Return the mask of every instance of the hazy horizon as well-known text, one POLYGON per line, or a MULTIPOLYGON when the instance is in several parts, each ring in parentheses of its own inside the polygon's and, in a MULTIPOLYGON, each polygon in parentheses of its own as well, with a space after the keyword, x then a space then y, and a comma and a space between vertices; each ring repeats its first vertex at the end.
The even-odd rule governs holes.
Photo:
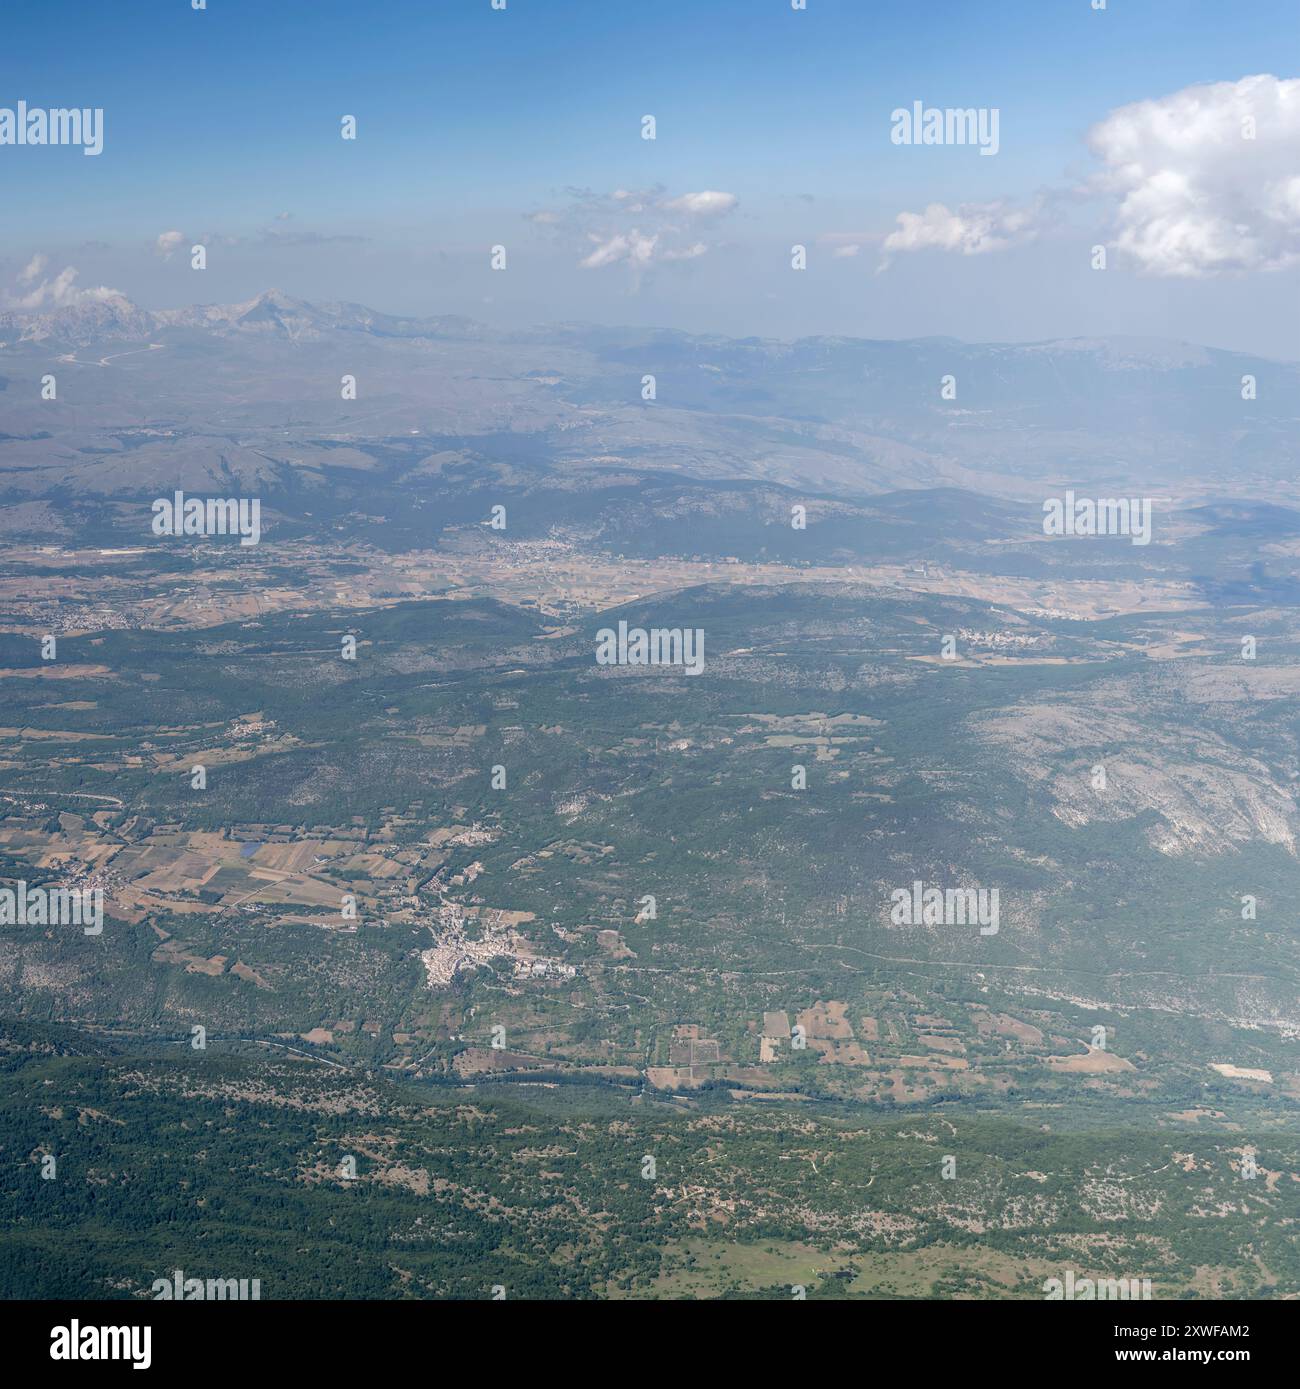
POLYGON ((350 11, 298 0, 268 8, 242 0, 191 8, 76 3, 15 12, 8 56, 0 56, 0 102, 102 109, 102 152, 0 148, 9 196, 0 211, 0 304, 109 287, 145 306, 238 302, 273 284, 307 300, 349 300, 412 314, 457 313, 505 327, 572 319, 748 336, 956 337, 968 341, 1026 341, 1114 333, 1183 339, 1276 357, 1295 352, 1287 305, 1300 299, 1300 213, 1288 189, 1300 127, 1300 84, 1277 61, 1300 36, 1300 12, 1282 0, 1263 0, 1248 23, 1212 0, 1170 7, 1157 3, 977 6, 936 0, 919 44, 909 9, 820 0, 797 12, 784 0, 629 6, 571 0, 558 28, 546 6, 387 4, 384 16, 408 37, 401 57, 350 11), (923 109, 997 112, 987 146, 896 143, 895 112, 923 109), (492 246, 508 249, 508 274, 489 269, 492 246), (207 268, 191 271, 189 247, 202 243, 207 268), (807 270, 791 272, 792 247, 806 247, 807 270), (1104 274, 1091 268, 1093 246, 1110 252, 1104 274), (1238 129, 1245 112, 1257 121, 1249 140, 1238 129), (355 139, 341 139, 343 117, 355 118, 355 139))

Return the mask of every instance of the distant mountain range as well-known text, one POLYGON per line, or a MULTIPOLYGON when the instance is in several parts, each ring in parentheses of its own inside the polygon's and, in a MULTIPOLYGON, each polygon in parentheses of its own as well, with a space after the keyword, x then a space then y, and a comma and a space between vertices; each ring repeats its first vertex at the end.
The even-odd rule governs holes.
POLYGON ((200 329, 216 333, 250 333, 285 336, 290 339, 311 339, 335 332, 358 332, 384 337, 426 337, 477 336, 483 330, 470 320, 454 316, 422 318, 392 316, 352 303, 313 304, 271 288, 248 301, 226 305, 201 305, 149 312, 119 294, 86 295, 73 304, 46 311, 8 311, 0 313, 0 341, 61 344, 76 347, 121 341, 138 341, 173 330, 200 329))
MULTIPOLYGON (((244 454, 255 471, 269 458, 297 468, 321 438, 424 443, 500 466, 629 467, 708 479, 745 478, 851 495, 940 486, 1030 500, 1073 483, 1118 492, 1198 497, 1229 482, 1251 497, 1287 503, 1300 458, 1300 365, 1174 341, 1113 337, 974 344, 942 337, 893 340, 818 336, 790 341, 569 323, 514 330, 492 328, 459 316, 400 316, 345 302, 314 303, 271 289, 245 302, 150 311, 106 290, 49 311, 0 312, 0 435, 24 445, 0 450, 0 472, 23 490, 83 482, 88 459, 117 456, 123 429, 184 430, 196 449, 218 420, 227 444, 206 446, 203 476, 244 454), (64 365, 57 404, 42 399, 40 380, 56 361, 64 365), (356 401, 339 390, 345 373, 360 384, 356 401), (38 433, 58 438, 38 451, 31 446, 38 433), (641 394, 647 376, 657 384, 653 401, 641 394)), ((96 489, 114 485, 113 470, 101 463, 93 469, 96 489)))
POLYGON ((1265 361, 1243 354, 1172 340, 1119 336, 1053 339, 1040 342, 972 344, 948 337, 878 340, 839 336, 819 336, 794 340, 734 338, 664 329, 625 328, 573 323, 546 325, 523 331, 497 331, 461 315, 413 316, 388 314, 357 303, 335 301, 313 303, 272 288, 242 302, 150 311, 111 291, 83 295, 75 303, 47 310, 0 310, 0 347, 23 343, 82 346, 141 340, 164 333, 197 329, 220 335, 245 334, 311 341, 336 333, 355 333, 381 338, 474 339, 524 342, 545 339, 610 356, 678 347, 709 356, 720 351, 770 363, 784 361, 793 366, 814 367, 817 358, 865 358, 884 349, 910 348, 936 354, 978 351, 1031 362, 1036 358, 1088 358, 1105 370, 1178 370, 1210 367, 1229 360, 1265 361))

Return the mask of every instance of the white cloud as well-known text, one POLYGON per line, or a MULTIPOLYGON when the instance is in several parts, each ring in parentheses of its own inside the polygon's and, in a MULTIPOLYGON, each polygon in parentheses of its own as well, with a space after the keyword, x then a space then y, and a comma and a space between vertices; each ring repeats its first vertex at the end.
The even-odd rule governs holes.
POLYGON ((155 252, 164 259, 168 259, 178 250, 185 240, 184 233, 178 230, 167 230, 158 236, 155 245, 155 252))
POLYGON ((720 216, 734 210, 739 200, 735 195, 721 191, 707 190, 699 192, 687 193, 662 204, 667 210, 693 216, 708 217, 720 216))
POLYGON ((635 229, 626 234, 618 234, 605 239, 593 234, 589 238, 597 248, 579 263, 581 268, 597 268, 623 261, 630 263, 633 267, 641 268, 649 264, 653 257, 658 240, 658 236, 644 236, 635 229))
POLYGON ((1115 244, 1149 274, 1199 278, 1227 271, 1276 270, 1300 260, 1300 81, 1263 74, 1228 82, 1192 86, 1158 99, 1139 102, 1114 110, 1089 132, 1089 145, 1106 167, 1091 186, 1117 200, 1115 244))
POLYGON ((962 204, 955 211, 940 203, 931 203, 923 213, 902 212, 897 217, 898 227, 884 239, 882 269, 894 254, 930 249, 936 249, 970 256, 996 251, 1033 238, 1036 233, 1037 206, 1018 208, 1002 202, 984 204, 962 204))
POLYGON ((933 203, 922 213, 900 212, 897 228, 884 239, 882 270, 894 254, 931 248, 970 256, 1004 249, 1035 237, 1052 207, 1072 199, 1110 202, 1114 245, 1139 270, 1150 275, 1199 278, 1230 272, 1271 271, 1300 263, 1300 81, 1263 74, 1230 81, 1190 86, 1169 95, 1116 108, 1090 129, 1087 142, 1104 167, 1083 186, 1040 193, 1030 204, 1017 208, 1006 202, 962 205, 953 211, 943 204, 933 203))
MULTIPOLYGON (((17 295, 6 294, 2 296, 4 307, 28 311, 44 308, 58 309, 90 302, 98 302, 123 298, 120 292, 107 287, 79 288, 75 284, 79 271, 69 265, 51 280, 42 280, 24 293, 17 295)), ((32 284, 42 272, 49 260, 44 254, 37 253, 17 278, 20 285, 32 284)))
POLYGON ((865 245, 881 240, 879 236, 864 232, 828 232, 817 235, 817 246, 829 249, 830 256, 834 259, 850 259, 858 256, 865 245))
POLYGON ((653 267, 693 261, 709 253, 719 243, 702 239, 699 220, 719 219, 739 205, 734 194, 708 190, 669 198, 662 186, 646 189, 619 188, 605 195, 586 189, 566 189, 573 201, 565 208, 537 210, 526 215, 528 221, 565 243, 576 242, 590 247, 578 260, 579 269, 597 270, 614 265, 628 266, 636 283, 653 267))

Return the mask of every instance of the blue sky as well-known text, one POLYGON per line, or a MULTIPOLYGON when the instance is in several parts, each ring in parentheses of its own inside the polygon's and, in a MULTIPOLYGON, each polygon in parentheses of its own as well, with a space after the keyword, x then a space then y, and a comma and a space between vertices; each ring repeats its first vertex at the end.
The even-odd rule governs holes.
POLYGON ((1045 189, 1057 197, 1097 172, 1088 129, 1125 104, 1260 73, 1294 77, 1300 5, 1259 0, 1244 8, 1209 0, 1110 0, 1102 13, 1085 0, 985 3, 810 0, 803 12, 780 0, 514 0, 501 13, 482 0, 358 4, 329 0, 210 0, 202 13, 183 0, 53 1, 7 8, 0 51, 0 104, 103 106, 105 153, 0 147, 0 268, 6 287, 35 252, 152 306, 245 297, 272 284, 307 297, 356 299, 390 311, 462 312, 502 323, 578 318, 744 333, 1034 337, 1115 331, 1188 337, 1298 356, 1276 311, 1279 293, 1295 299, 1296 269, 1248 270, 1170 280, 1137 263, 1096 278, 1085 264, 1090 244, 1107 241, 1110 206, 1078 201, 1027 240, 990 253, 908 252, 878 274, 879 246, 901 213, 941 205, 1027 204, 1045 189), (589 249, 622 225, 565 190, 655 190, 660 204, 703 189, 728 192, 736 206, 695 231, 661 210, 635 229, 645 238, 669 223, 647 264, 578 269, 589 249), (933 106, 999 108, 1000 152, 990 159, 969 148, 900 148, 890 143, 890 111, 918 100, 933 106), (190 271, 187 255, 159 256, 155 239, 170 229, 210 241, 208 270, 190 271), (510 272, 492 275, 486 259, 492 243, 508 246, 510 272), (792 278, 789 246, 809 246, 809 272, 792 278), (357 115, 358 140, 338 138, 343 113, 357 115), (657 140, 639 138, 643 114, 656 116, 657 140), (855 235, 861 247, 829 261, 855 235))

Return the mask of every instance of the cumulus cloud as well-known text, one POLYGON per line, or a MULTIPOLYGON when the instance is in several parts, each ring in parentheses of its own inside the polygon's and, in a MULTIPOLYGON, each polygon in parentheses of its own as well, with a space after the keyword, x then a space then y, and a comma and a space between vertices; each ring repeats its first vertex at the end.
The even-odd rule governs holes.
POLYGON ((563 244, 574 244, 581 250, 577 264, 580 269, 597 270, 618 264, 630 269, 635 283, 654 266, 693 261, 708 254, 718 243, 702 236, 706 226, 734 211, 740 200, 733 194, 710 189, 670 197, 662 186, 645 189, 618 188, 607 195, 576 187, 565 190, 571 200, 567 206, 526 213, 527 220, 563 244))
POLYGON ((1000 250, 1031 239, 1037 234, 1036 220, 1039 210, 1037 206, 1017 207, 1001 202, 983 204, 962 204, 955 211, 940 203, 930 204, 923 213, 903 212, 897 216, 898 227, 883 240, 881 269, 885 268, 894 254, 930 249, 937 249, 969 256, 1000 250))
POLYGON ((867 232, 853 232, 831 232, 818 234, 817 245, 828 250, 832 259, 851 259, 859 255, 863 247, 879 241, 880 237, 867 232))
POLYGON ((651 263, 658 240, 657 236, 644 236, 634 229, 626 234, 617 234, 604 239, 596 234, 590 234, 589 238, 595 245, 596 249, 579 262, 580 268, 598 268, 625 260, 635 266, 642 267, 651 263))
POLYGON ((185 242, 184 233, 178 230, 169 230, 163 232, 157 237, 155 245, 155 252, 165 260, 170 258, 185 242))
POLYGON ((124 298, 119 291, 103 286, 88 288, 78 287, 75 282, 79 272, 75 267, 66 267, 51 279, 40 279, 48 262, 48 257, 38 252, 18 276, 18 285, 24 288, 18 294, 4 293, 0 300, 6 308, 22 311, 65 308, 91 302, 99 302, 124 298))
POLYGON ((708 190, 700 192, 687 193, 666 202, 662 205, 671 211, 698 217, 714 217, 723 215, 735 209, 739 200, 734 194, 714 190, 708 190))
POLYGON ((1005 202, 961 205, 954 211, 936 202, 921 212, 900 212, 897 228, 884 239, 882 270, 894 254, 930 248, 970 256, 1004 249, 1034 238, 1058 203, 1088 199, 1110 204, 1109 232, 1119 252, 1145 274, 1199 279, 1229 272, 1273 271, 1300 261, 1300 80, 1262 74, 1231 81, 1194 85, 1162 97, 1136 102, 1113 110, 1090 129, 1087 143, 1103 168, 1079 187, 1051 190, 1021 208, 1005 202))
POLYGON ((1300 82, 1265 74, 1228 82, 1192 86, 1164 97, 1119 107, 1090 130, 1088 144, 1105 166, 1092 187, 1118 201, 1115 215, 1116 245, 1144 271, 1155 275, 1200 278, 1228 271, 1277 270, 1300 259, 1300 82))

